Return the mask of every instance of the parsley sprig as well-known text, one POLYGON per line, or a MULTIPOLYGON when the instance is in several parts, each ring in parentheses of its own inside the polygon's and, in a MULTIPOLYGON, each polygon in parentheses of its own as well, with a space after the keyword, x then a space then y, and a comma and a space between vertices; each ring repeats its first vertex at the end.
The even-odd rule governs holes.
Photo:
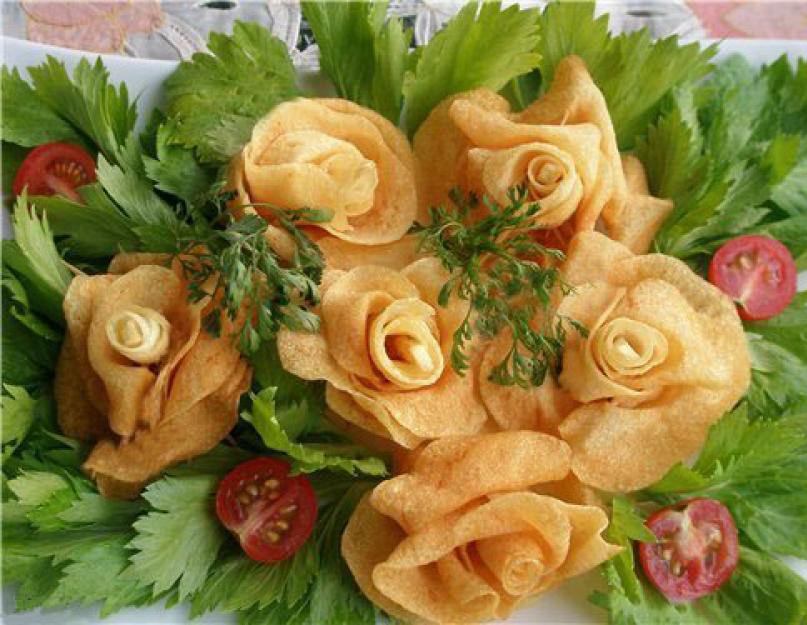
POLYGON ((273 338, 281 326, 295 330, 314 331, 318 330, 319 318, 309 309, 319 303, 318 286, 325 263, 320 250, 296 224, 301 220, 316 222, 329 218, 324 211, 313 209, 285 211, 262 205, 263 209, 272 211, 277 225, 283 228, 293 239, 296 249, 290 263, 283 263, 265 236, 269 224, 263 217, 253 214, 236 219, 226 207, 227 196, 223 194, 212 203, 217 214, 214 219, 196 218, 194 227, 178 235, 176 255, 189 282, 190 300, 196 303, 210 297, 213 303, 206 312, 204 323, 206 329, 217 337, 221 332, 224 317, 240 326, 238 333, 239 348, 246 354, 254 353, 263 341, 273 338))
POLYGON ((439 305, 446 306, 452 294, 470 303, 467 315, 454 334, 451 361, 453 368, 462 376, 470 367, 468 347, 475 333, 489 340, 506 329, 512 334, 512 344, 505 357, 491 372, 490 380, 501 385, 540 386, 548 371, 557 370, 568 326, 585 335, 586 331, 577 321, 556 315, 553 304, 554 296, 568 294, 572 289, 562 278, 555 263, 565 258, 561 251, 545 247, 534 240, 528 232, 538 229, 534 219, 540 209, 536 203, 527 203, 527 188, 517 187, 508 192, 508 204, 501 206, 487 198, 481 199, 488 216, 475 220, 481 201, 472 194, 465 197, 457 190, 451 191, 451 198, 457 208, 434 207, 429 210, 431 224, 414 226, 414 231, 421 236, 419 248, 435 255, 451 275, 439 294, 439 305), (550 261, 543 265, 538 259, 550 261))

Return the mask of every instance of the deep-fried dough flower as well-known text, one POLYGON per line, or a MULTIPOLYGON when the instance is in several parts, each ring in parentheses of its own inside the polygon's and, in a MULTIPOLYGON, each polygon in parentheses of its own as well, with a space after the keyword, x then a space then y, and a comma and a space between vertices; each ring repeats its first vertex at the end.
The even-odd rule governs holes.
POLYGON ((465 623, 496 618, 503 619, 525 601, 575 575, 588 571, 620 550, 600 537, 608 522, 605 513, 599 507, 570 504, 529 490, 534 486, 563 479, 568 474, 570 453, 563 441, 535 432, 505 432, 443 439, 429 444, 414 462, 409 472, 384 482, 358 505, 344 533, 342 554, 363 592, 375 603, 393 616, 412 621, 465 623))
POLYGON ((572 470, 584 483, 609 491, 627 491, 645 487, 662 477, 672 465, 697 451, 711 426, 744 395, 750 379, 750 363, 743 329, 733 303, 720 291, 697 276, 682 261, 659 254, 634 256, 627 248, 598 233, 580 233, 573 240, 562 272, 577 291, 565 299, 557 311, 581 322, 589 331, 588 339, 571 333, 565 346, 560 384, 580 404, 559 426, 559 432, 573 450, 572 470))
POLYGON ((405 447, 413 448, 425 440, 456 434, 468 434, 478 432, 487 416, 477 396, 473 376, 460 377, 452 369, 449 358, 454 332, 464 318, 468 304, 454 299, 445 308, 437 303, 439 291, 449 276, 435 258, 418 260, 399 271, 379 266, 360 266, 348 271, 326 270, 321 288, 321 333, 314 334, 281 330, 278 337, 278 347, 282 364, 290 372, 305 379, 328 381, 326 396, 329 407, 345 420, 377 435, 388 438, 405 447))
POLYGON ((122 255, 115 258, 107 275, 75 277, 63 301, 68 330, 58 365, 55 387, 60 427, 69 437, 98 442, 84 465, 105 495, 116 497, 136 497, 145 482, 170 465, 208 451, 228 433, 236 421, 238 399, 249 383, 251 372, 230 339, 227 326, 217 339, 200 328, 205 303, 191 304, 181 271, 164 267, 165 258, 148 255, 122 255))
POLYGON ((298 99, 278 105, 254 127, 251 140, 231 164, 230 181, 238 196, 233 205, 239 206, 252 203, 267 203, 282 209, 327 209, 333 213, 330 221, 319 225, 337 238, 363 245, 377 245, 396 241, 406 234, 415 217, 417 203, 411 150, 404 135, 381 115, 349 101, 340 99, 298 99))
POLYGON ((438 105, 417 133, 414 142, 419 178, 421 213, 429 206, 444 203, 451 187, 458 184, 466 190, 486 195, 500 203, 507 203, 507 190, 516 185, 526 185, 532 201, 540 203, 541 210, 535 221, 548 230, 571 220, 572 231, 591 230, 604 208, 620 210, 625 198, 625 184, 613 129, 604 99, 578 57, 568 57, 560 63, 550 90, 521 113, 512 114, 505 100, 492 93, 481 90, 458 95, 438 105), (451 163, 433 167, 435 161, 451 163))

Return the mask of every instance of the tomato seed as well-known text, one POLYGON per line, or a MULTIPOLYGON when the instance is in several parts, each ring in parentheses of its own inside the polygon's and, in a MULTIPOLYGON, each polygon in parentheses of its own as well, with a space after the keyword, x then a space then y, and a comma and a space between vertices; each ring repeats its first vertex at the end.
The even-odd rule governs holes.
POLYGON ((275 527, 280 530, 283 531, 287 530, 289 528, 289 524, 285 521, 281 520, 275 523, 275 527))
POLYGON ((279 485, 279 481, 276 479, 272 478, 264 481, 264 486, 270 489, 276 489, 279 485))
POLYGON ((246 491, 250 496, 255 497, 259 494, 259 490, 255 484, 250 484, 246 487, 246 491))
POLYGON ((270 542, 275 543, 279 540, 280 537, 279 534, 273 531, 267 531, 265 534, 266 537, 270 542))

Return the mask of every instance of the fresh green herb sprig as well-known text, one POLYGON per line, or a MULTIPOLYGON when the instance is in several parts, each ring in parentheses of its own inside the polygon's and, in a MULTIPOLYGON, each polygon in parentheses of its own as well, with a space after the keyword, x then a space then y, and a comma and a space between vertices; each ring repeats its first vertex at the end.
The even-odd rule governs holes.
POLYGON ((481 219, 474 219, 481 202, 473 195, 465 197, 457 190, 451 191, 451 198, 457 208, 434 207, 429 211, 431 223, 427 225, 416 224, 413 231, 421 236, 419 248, 435 255, 452 275, 438 294, 440 306, 446 306, 452 294, 470 303, 467 315, 455 333, 451 356, 452 367, 461 375, 469 369, 468 345, 475 333, 485 338, 492 338, 504 330, 512 334, 512 344, 505 358, 493 368, 489 379, 500 385, 539 386, 548 372, 557 368, 569 325, 585 336, 586 330, 576 321, 556 315, 553 306, 554 295, 567 295, 571 289, 552 262, 544 266, 534 259, 561 260, 565 257, 561 251, 541 246, 528 233, 536 229, 535 218, 539 211, 537 203, 527 203, 527 188, 517 186, 508 193, 509 204, 502 206, 484 197, 482 201, 489 214, 481 219))
POLYGON ((236 219, 226 208, 227 194, 222 194, 212 203, 218 214, 214 219, 196 218, 194 228, 177 236, 175 254, 189 282, 190 300, 197 303, 211 297, 213 303, 206 313, 204 321, 205 328, 217 337, 221 332, 224 317, 241 327, 238 333, 239 348, 246 354, 254 353, 263 341, 272 339, 281 326, 296 330, 317 331, 319 320, 310 308, 318 303, 318 284, 325 264, 320 250, 295 224, 302 219, 311 222, 326 220, 329 216, 323 211, 312 209, 283 211, 262 205, 264 209, 273 210, 277 223, 293 238, 296 250, 289 264, 282 262, 265 236, 269 223, 263 218, 255 214, 236 219))

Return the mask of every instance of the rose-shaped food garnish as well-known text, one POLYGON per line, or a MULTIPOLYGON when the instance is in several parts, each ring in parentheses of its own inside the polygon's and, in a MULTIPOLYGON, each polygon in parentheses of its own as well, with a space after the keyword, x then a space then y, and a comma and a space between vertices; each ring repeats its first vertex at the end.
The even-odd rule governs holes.
POLYGON ((205 302, 189 304, 187 287, 179 267, 166 268, 167 258, 153 255, 122 255, 113 259, 108 275, 78 276, 73 280, 64 301, 67 335, 57 368, 55 388, 60 426, 65 434, 83 440, 98 441, 83 467, 94 476, 103 495, 118 497, 136 497, 145 482, 170 465, 208 451, 226 435, 237 420, 237 400, 249 384, 251 373, 229 336, 235 328, 224 318, 221 337, 210 336, 200 325, 205 302))
POLYGON ((437 259, 420 259, 400 271, 378 266, 360 266, 348 271, 326 270, 321 287, 321 333, 314 334, 281 330, 278 337, 278 348, 283 367, 303 379, 327 380, 326 399, 330 408, 341 418, 364 429, 413 449, 423 441, 453 434, 468 434, 478 432, 486 418, 485 410, 477 397, 472 376, 459 377, 448 364, 454 333, 464 318, 468 304, 452 298, 445 308, 438 303, 439 291, 449 277, 437 259))
POLYGON ((664 362, 668 354, 668 344, 664 335, 650 325, 623 317, 619 317, 611 320, 597 330, 596 334, 590 341, 594 360, 607 376, 613 379, 623 376, 637 376, 646 373, 654 367, 664 362))
POLYGON ((502 204, 508 190, 515 185, 526 185, 532 201, 540 203, 540 211, 535 218, 537 225, 549 230, 562 229, 564 243, 569 239, 568 234, 592 229, 600 216, 621 214, 628 195, 615 135, 604 98, 578 57, 568 57, 559 63, 550 90, 520 113, 512 113, 506 101, 493 93, 479 90, 453 96, 436 107, 418 131, 414 140, 419 191, 419 216, 423 219, 429 206, 446 204, 449 189, 458 185, 468 191, 484 194, 502 204))
POLYGON ((444 369, 444 360, 440 345, 436 336, 437 332, 435 321, 436 312, 434 308, 417 298, 395 300, 370 322, 369 348, 373 363, 378 369, 382 376, 396 387, 407 390, 431 385, 438 380, 444 369))
POLYGON ((139 364, 152 364, 158 362, 168 350, 170 339, 171 325, 159 311, 133 305, 115 314, 107 321, 106 330, 108 339, 113 348, 122 355, 139 364))
POLYGON ((251 140, 231 165, 230 182, 238 197, 233 202, 234 208, 256 203, 255 210, 272 219, 271 211, 261 208, 260 203, 269 204, 276 208, 292 210, 308 208, 329 210, 331 214, 329 222, 315 224, 334 236, 360 245, 376 245, 393 242, 404 236, 414 220, 417 207, 414 176, 414 165, 410 147, 403 134, 381 115, 346 100, 336 99, 300 99, 280 104, 254 127, 251 140))
POLYGON ((561 440, 534 432, 511 432, 441 439, 426 446, 407 473, 380 484, 356 509, 343 535, 342 553, 360 587, 371 600, 395 617, 438 623, 503 619, 527 599, 601 563, 620 550, 602 540, 601 533, 608 523, 605 513, 597 507, 571 504, 530 491, 531 486, 562 480, 569 470, 569 451, 561 440))
POLYGON ((571 333, 566 341, 560 384, 579 404, 559 426, 560 434, 573 450, 572 471, 586 484, 608 491, 628 491, 644 487, 661 478, 672 465, 696 452, 705 439, 709 427, 742 397, 750 380, 750 363, 743 329, 731 300, 676 259, 658 254, 635 256, 625 247, 598 233, 580 233, 573 240, 561 271, 576 290, 562 302, 557 313, 577 319, 589 329, 588 339, 571 333))

